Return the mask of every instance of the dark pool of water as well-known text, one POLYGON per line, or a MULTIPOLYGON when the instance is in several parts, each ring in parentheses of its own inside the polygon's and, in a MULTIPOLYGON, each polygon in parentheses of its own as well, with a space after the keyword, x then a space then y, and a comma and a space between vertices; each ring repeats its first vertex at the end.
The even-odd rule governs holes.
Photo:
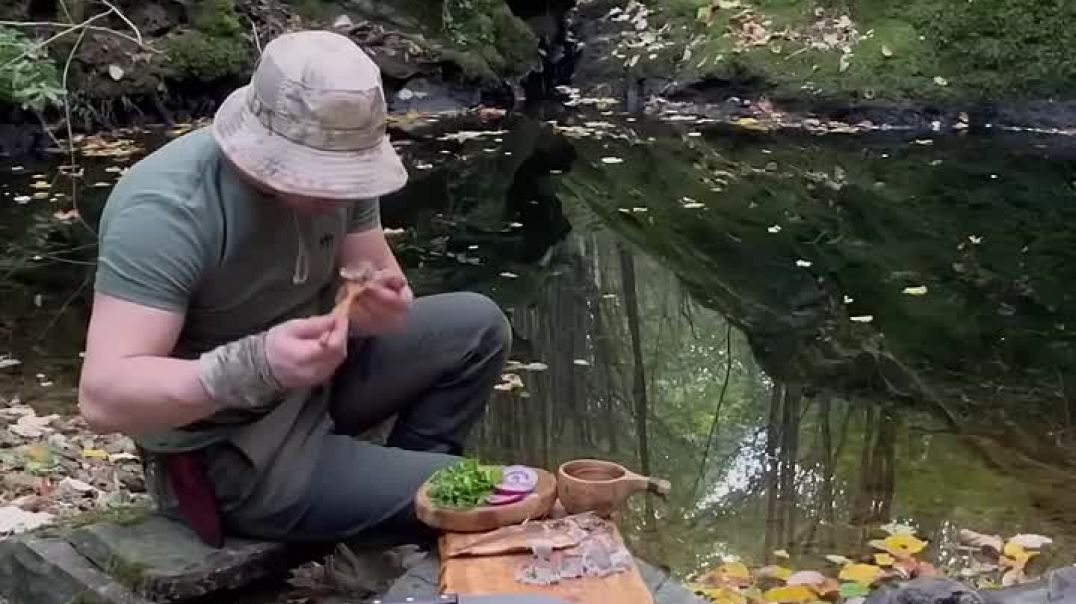
MULTIPOLYGON (((805 568, 827 553, 857 553, 879 523, 914 523, 941 562, 955 557, 956 531, 1044 533, 1056 539, 1050 564, 1072 562, 1076 547, 1076 514, 1068 501, 1076 470, 1073 331, 1076 327, 1076 162, 1068 140, 999 134, 989 137, 939 135, 929 142, 901 136, 844 137, 733 131, 710 124, 597 114, 563 118, 559 129, 537 118, 513 118, 488 136, 444 138, 462 125, 435 126, 400 146, 413 174, 409 189, 384 201, 386 222, 407 231, 395 243, 420 293, 466 288, 491 294, 509 312, 515 333, 514 360, 548 366, 517 370, 526 390, 497 394, 474 441, 477 455, 550 467, 576 457, 606 457, 674 484, 667 501, 636 495, 621 520, 639 554, 687 575, 731 554, 759 564, 784 548, 805 568)), ((20 173, 0 164, 5 252, 0 263, 0 352, 23 362, 0 372, 0 394, 54 407, 72 404, 92 277, 93 235, 87 226, 53 216, 69 209, 72 194, 91 228, 108 189, 91 184, 116 180, 116 158, 86 159, 86 172, 73 189, 54 158, 26 164, 20 173), (16 203, 41 173, 63 197, 16 203)), ((155 145, 163 135, 138 134, 155 145)))

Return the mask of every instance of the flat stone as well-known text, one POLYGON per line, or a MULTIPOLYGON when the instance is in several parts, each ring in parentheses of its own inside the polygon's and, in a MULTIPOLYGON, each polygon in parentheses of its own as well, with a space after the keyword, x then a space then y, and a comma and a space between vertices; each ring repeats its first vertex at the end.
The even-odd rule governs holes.
POLYGON ((238 588, 260 579, 286 571, 292 562, 284 544, 229 538, 221 549, 215 549, 204 544, 186 526, 161 516, 151 516, 138 523, 129 525, 105 523, 88 526, 72 532, 67 538, 77 551, 95 563, 100 568, 144 597, 157 602, 173 602, 187 600, 220 591, 238 588))
POLYGON ((0 541, 0 601, 12 604, 70 604, 76 602, 80 604, 151 604, 105 574, 71 547, 69 543, 59 538, 40 538, 21 536, 0 541))

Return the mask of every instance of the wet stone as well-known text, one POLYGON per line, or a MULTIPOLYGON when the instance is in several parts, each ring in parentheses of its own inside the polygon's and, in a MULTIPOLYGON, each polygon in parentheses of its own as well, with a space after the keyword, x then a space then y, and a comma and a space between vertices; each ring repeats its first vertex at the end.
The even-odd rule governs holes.
POLYGON ((221 549, 216 549, 203 544, 191 530, 162 516, 151 516, 137 524, 125 525, 102 523, 75 530, 67 538, 75 549, 121 583, 154 602, 177 602, 244 586, 263 578, 285 572, 292 562, 283 544, 229 538, 221 549))
POLYGON ((0 603, 13 604, 69 604, 75 602, 82 604, 150 604, 146 600, 136 595, 104 573, 72 548, 68 542, 58 538, 42 538, 24 536, 0 541, 0 603))

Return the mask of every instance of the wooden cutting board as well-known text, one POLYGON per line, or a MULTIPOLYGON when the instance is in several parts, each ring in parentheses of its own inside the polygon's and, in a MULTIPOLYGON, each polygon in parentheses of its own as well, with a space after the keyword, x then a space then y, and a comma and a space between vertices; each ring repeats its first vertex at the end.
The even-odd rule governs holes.
MULTIPOLYGON (((446 553, 460 548, 474 539, 475 534, 444 533, 439 540, 439 550, 441 554, 440 586, 442 593, 477 595, 505 593, 541 593, 561 598, 573 604, 653 604, 654 600, 634 562, 630 571, 603 577, 585 577, 562 581, 553 585, 543 586, 518 583, 515 578, 517 572, 531 557, 530 553, 482 556, 446 557, 446 553)), ((614 537, 622 543, 622 536, 613 526, 614 537)))

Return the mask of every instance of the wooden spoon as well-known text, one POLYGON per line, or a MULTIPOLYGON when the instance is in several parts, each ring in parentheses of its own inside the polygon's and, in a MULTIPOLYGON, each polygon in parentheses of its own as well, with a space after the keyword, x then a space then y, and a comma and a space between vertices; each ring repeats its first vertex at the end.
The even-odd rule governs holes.
MULTIPOLYGON (((375 272, 373 266, 365 262, 353 267, 344 267, 340 269, 340 276, 344 281, 345 293, 331 311, 334 315, 347 317, 353 304, 357 301, 366 289, 375 272)), ((325 333, 320 340, 320 344, 324 347, 328 346, 330 333, 325 333)))

